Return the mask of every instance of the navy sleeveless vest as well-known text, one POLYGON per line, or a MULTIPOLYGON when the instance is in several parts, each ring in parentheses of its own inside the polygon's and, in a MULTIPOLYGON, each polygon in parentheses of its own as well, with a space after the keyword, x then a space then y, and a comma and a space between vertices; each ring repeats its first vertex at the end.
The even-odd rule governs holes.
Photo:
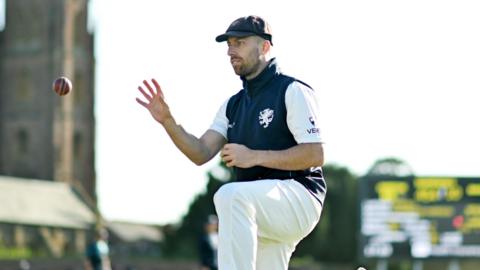
MULTIPOLYGON (((283 150, 297 145, 295 140, 287 125, 287 114, 285 102, 285 94, 288 87, 292 82, 297 81, 311 88, 304 83, 294 78, 281 73, 274 58, 269 64, 257 77, 248 81, 243 78, 243 89, 229 99, 227 106, 226 113, 229 123, 227 133, 227 139, 229 143, 236 143, 244 145, 251 149, 260 150, 283 150)), ((249 181, 263 179, 294 179, 303 184, 322 204, 320 193, 326 193, 326 186, 320 167, 304 170, 294 171, 273 169, 259 166, 249 168, 233 167, 236 181, 249 181)))

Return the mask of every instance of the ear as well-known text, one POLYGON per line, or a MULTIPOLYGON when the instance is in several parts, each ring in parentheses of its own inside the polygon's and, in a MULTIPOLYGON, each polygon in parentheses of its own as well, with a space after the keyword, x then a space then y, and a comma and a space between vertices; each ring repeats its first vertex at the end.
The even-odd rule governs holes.
POLYGON ((262 45, 262 50, 263 54, 267 54, 269 53, 271 48, 271 44, 270 41, 266 40, 263 40, 262 45))

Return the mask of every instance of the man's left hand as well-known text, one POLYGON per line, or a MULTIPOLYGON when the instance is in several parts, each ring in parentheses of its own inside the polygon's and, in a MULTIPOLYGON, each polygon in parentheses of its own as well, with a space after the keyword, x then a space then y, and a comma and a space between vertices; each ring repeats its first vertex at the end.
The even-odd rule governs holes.
POLYGON ((225 144, 221 151, 221 157, 223 162, 229 167, 249 168, 256 165, 256 155, 255 151, 243 145, 231 143, 229 144, 225 144))

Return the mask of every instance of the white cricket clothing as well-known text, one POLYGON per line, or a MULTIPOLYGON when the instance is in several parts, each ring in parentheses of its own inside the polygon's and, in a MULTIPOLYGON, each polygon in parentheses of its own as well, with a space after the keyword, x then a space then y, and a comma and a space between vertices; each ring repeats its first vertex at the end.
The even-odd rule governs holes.
MULTIPOLYGON (((289 260, 298 242, 311 232, 319 221, 322 208, 322 204, 325 197, 325 187, 319 198, 314 197, 307 188, 298 181, 293 179, 261 179, 263 180, 234 182, 223 185, 214 196, 215 207, 219 218, 219 233, 218 262, 219 270, 287 270, 289 260)), ((284 100, 286 112, 285 116, 286 126, 297 144, 306 143, 323 143, 319 127, 319 111, 316 92, 300 82, 294 80, 285 90, 284 100)), ((228 139, 229 128, 235 129, 235 122, 229 123, 227 116, 227 108, 230 98, 224 103, 218 111, 210 128, 228 139)), ((282 103, 274 107, 260 108, 259 120, 263 128, 268 128, 269 120, 273 119, 275 109, 283 107, 282 103), (267 118, 269 111, 272 118, 267 118)))
POLYGON ((292 179, 290 180, 263 180, 229 183, 222 186, 215 194, 214 201, 219 220, 219 239, 218 256, 219 270, 287 270, 289 260, 298 242, 311 232, 319 221, 322 209, 321 205, 307 190, 303 185, 292 179))

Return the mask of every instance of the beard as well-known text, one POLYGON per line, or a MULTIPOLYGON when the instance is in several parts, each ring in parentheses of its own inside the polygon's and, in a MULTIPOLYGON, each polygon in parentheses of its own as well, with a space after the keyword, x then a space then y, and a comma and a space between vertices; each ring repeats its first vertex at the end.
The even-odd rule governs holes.
POLYGON ((231 63, 235 73, 239 76, 248 78, 249 76, 257 73, 261 65, 261 63, 257 54, 257 57, 248 57, 248 59, 237 57, 232 57, 231 59, 231 63))

